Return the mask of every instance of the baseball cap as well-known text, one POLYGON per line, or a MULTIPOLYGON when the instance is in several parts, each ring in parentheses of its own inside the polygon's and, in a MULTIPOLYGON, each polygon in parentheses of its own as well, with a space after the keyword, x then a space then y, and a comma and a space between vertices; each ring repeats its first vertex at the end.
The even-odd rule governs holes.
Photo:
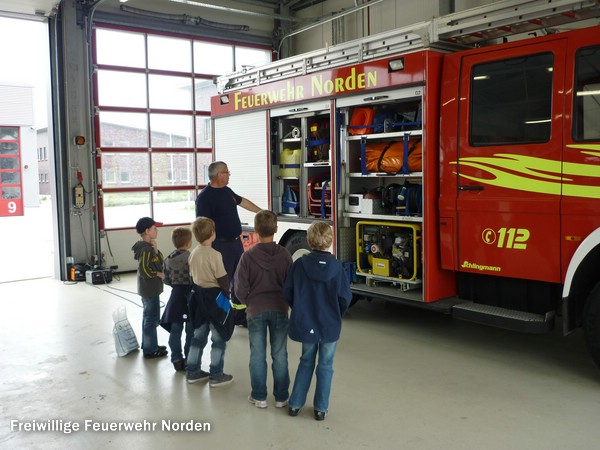
POLYGON ((138 234, 140 234, 144 233, 147 229, 152 227, 153 226, 161 226, 164 224, 160 222, 157 222, 151 218, 149 217, 144 217, 140 219, 139 219, 136 225, 136 230, 138 234))

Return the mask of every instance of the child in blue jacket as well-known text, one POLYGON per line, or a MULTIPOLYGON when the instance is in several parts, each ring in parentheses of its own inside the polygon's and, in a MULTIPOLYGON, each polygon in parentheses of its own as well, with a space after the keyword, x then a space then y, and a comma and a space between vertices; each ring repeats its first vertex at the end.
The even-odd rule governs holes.
POLYGON ((328 411, 333 372, 333 362, 337 344, 341 331, 342 319, 349 306, 352 296, 349 283, 341 263, 328 250, 333 242, 333 234, 330 226, 324 221, 314 221, 307 230, 307 239, 312 252, 296 260, 285 281, 283 293, 291 308, 291 315, 289 321, 289 338, 302 343, 302 352, 289 402, 289 416, 296 416, 304 405, 313 374, 316 373, 316 387, 313 402, 315 420, 324 420, 328 411), (318 354, 318 363, 315 370, 315 361, 318 354))

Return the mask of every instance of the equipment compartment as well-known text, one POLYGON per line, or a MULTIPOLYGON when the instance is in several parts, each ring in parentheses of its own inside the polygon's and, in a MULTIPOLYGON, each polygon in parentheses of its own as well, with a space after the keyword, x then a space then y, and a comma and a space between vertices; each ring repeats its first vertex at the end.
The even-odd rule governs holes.
POLYGON ((400 282, 404 289, 414 288, 421 284, 422 270, 421 243, 421 226, 417 224, 400 223, 396 222, 366 221, 359 221, 356 225, 356 232, 357 274, 371 279, 396 283, 400 282))

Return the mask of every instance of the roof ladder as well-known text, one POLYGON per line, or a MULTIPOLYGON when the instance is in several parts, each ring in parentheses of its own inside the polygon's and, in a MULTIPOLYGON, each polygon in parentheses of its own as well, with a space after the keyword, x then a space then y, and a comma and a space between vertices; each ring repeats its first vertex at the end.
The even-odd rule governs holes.
POLYGON ((473 46, 481 42, 540 29, 553 27, 600 16, 600 0, 504 0, 435 18, 404 27, 279 60, 263 66, 245 70, 222 76, 217 79, 217 89, 221 93, 315 72, 320 70, 352 64, 423 48, 435 48, 451 50, 473 46))

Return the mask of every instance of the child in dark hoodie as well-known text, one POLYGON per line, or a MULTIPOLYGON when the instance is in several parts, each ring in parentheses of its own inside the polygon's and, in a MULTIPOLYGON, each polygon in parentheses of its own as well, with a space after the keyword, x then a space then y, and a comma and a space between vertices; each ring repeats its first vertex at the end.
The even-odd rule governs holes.
POLYGON ((191 282, 188 261, 192 244, 192 231, 187 227, 176 227, 172 232, 171 238, 175 249, 164 261, 164 284, 171 286, 171 293, 160 322, 161 326, 169 332, 169 345, 171 352, 171 361, 176 371, 185 371, 185 360, 188 354, 193 333, 193 328, 188 319, 187 295, 191 287, 191 282), (185 328, 185 343, 182 351, 181 338, 185 328))
POLYGON ((163 291, 163 254, 157 249, 156 242, 158 231, 157 226, 163 225, 149 217, 143 217, 136 223, 136 230, 140 236, 140 240, 133 245, 134 258, 138 260, 137 281, 138 293, 141 297, 143 305, 142 336, 142 349, 145 358, 157 358, 167 356, 168 352, 165 346, 158 346, 157 330, 160 320, 160 295, 163 291))
POLYGON ((333 372, 333 362, 337 344, 341 331, 342 319, 349 305, 352 296, 349 283, 341 263, 328 250, 333 242, 333 234, 330 226, 322 221, 314 221, 307 230, 307 240, 312 252, 296 260, 285 282, 283 293, 291 308, 289 327, 289 335, 292 340, 302 342, 302 353, 289 402, 289 416, 296 416, 304 405, 315 367, 315 360, 318 353, 318 364, 316 368, 316 386, 313 403, 315 420, 324 420, 328 411, 333 372))
POLYGON ((259 242, 242 255, 235 273, 235 292, 238 299, 247 306, 246 312, 249 336, 250 352, 249 366, 251 383, 251 393, 247 400, 258 408, 267 408, 267 368, 266 355, 268 331, 270 341, 273 377, 273 391, 276 407, 281 408, 286 406, 289 393, 289 381, 287 346, 288 318, 288 307, 282 292, 284 280, 292 264, 291 254, 283 247, 274 242, 274 235, 277 230, 277 215, 271 211, 263 210, 256 214, 254 222, 255 231, 259 237, 259 242))

